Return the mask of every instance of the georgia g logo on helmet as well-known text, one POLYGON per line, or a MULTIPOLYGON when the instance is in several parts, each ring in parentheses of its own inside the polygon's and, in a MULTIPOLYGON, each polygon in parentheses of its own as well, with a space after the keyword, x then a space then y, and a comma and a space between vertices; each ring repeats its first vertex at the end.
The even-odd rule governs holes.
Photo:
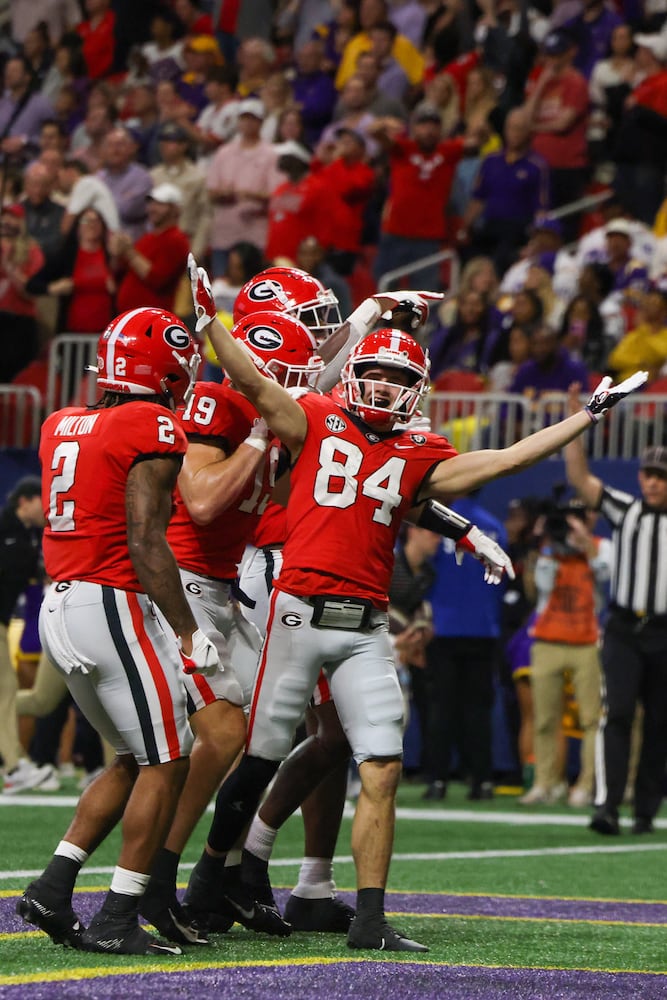
POLYGON ((284 304, 288 301, 288 297, 285 292, 281 284, 276 281, 268 279, 259 282, 248 291, 248 298, 252 301, 261 303, 276 299, 284 304))
POLYGON ((245 338, 250 347, 256 350, 263 351, 274 352, 283 345, 283 338, 279 331, 269 326, 260 325, 251 327, 246 334, 245 338))
POLYGON ((163 332, 163 337, 168 346, 181 351, 187 349, 191 341, 190 335, 185 327, 178 325, 170 325, 165 328, 163 332))

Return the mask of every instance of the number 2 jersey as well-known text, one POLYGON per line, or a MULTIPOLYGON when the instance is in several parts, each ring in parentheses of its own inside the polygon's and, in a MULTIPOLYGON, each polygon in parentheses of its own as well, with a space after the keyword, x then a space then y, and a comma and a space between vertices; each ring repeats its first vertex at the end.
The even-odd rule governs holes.
MULTIPOLYGON (((175 496, 175 510, 167 532, 167 538, 179 566, 192 572, 218 580, 234 580, 247 542, 251 539, 259 517, 268 503, 275 476, 279 449, 271 446, 267 460, 258 465, 255 477, 241 492, 238 498, 208 524, 196 524, 192 519, 178 490, 175 496)), ((247 399, 224 383, 197 383, 190 401, 181 419, 181 424, 190 441, 211 444, 231 455, 249 434, 259 413, 247 399)))
POLYGON ((181 461, 188 443, 176 417, 161 405, 133 399, 116 406, 94 410, 80 407, 64 408, 48 416, 42 427, 39 454, 42 467, 42 498, 47 520, 43 538, 43 548, 46 571, 56 581, 83 580, 135 592, 143 590, 137 578, 128 550, 126 510, 126 484, 131 468, 140 460, 173 455, 181 461))
POLYGON ((355 596, 370 599, 376 607, 386 608, 393 565, 393 549, 401 522, 414 503, 422 481, 436 464, 458 454, 444 436, 412 431, 377 432, 328 398, 312 393, 298 399, 309 423, 302 450, 292 469, 290 495, 287 510, 287 529, 281 574, 274 583, 276 588, 299 596, 326 594, 355 596))

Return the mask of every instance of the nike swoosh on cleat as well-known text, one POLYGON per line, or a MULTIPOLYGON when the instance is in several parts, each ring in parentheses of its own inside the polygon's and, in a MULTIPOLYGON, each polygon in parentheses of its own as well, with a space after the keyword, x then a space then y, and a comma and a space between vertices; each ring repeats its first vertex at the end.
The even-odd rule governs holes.
POLYGON ((384 950, 385 948, 385 937, 381 938, 380 949, 378 950, 384 950))
POLYGON ((255 916, 255 906, 250 910, 246 910, 240 905, 229 897, 225 897, 226 901, 231 905, 233 909, 237 912, 245 919, 251 921, 255 916))

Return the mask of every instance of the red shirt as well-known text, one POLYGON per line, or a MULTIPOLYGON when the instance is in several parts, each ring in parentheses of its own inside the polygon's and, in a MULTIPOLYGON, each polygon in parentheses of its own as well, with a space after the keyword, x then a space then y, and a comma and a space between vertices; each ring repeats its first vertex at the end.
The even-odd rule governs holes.
POLYGON ((464 148, 463 139, 451 139, 440 142, 431 153, 422 152, 414 140, 406 137, 400 137, 394 142, 390 155, 390 192, 385 205, 383 216, 382 231, 393 235, 422 239, 443 240, 446 236, 446 222, 445 211, 449 199, 455 167, 463 155, 464 148))
POLYGON ((115 52, 115 13, 110 8, 104 15, 99 25, 93 29, 90 21, 83 21, 75 28, 82 41, 82 50, 89 77, 96 80, 107 75, 112 71, 115 52))
POLYGON ((319 217, 322 211, 322 203, 319 184, 312 175, 308 174, 295 184, 289 181, 279 185, 270 195, 267 243, 265 256, 268 261, 283 256, 296 262, 298 246, 303 239, 320 231, 319 217))
POLYGON ((348 163, 343 158, 338 158, 319 168, 315 165, 323 201, 326 205, 326 212, 321 213, 320 241, 325 247, 355 253, 360 250, 365 208, 370 198, 375 182, 374 170, 367 164, 363 162, 348 163))
POLYGON ((637 103, 650 109, 667 118, 667 70, 661 70, 642 81, 632 92, 632 96, 637 103))
POLYGON ((259 548, 267 546, 278 546, 283 544, 287 530, 286 507, 273 501, 269 501, 255 528, 252 544, 259 548))
POLYGON ((67 313, 66 330, 70 332, 92 333, 103 331, 112 318, 113 299, 107 288, 107 283, 113 277, 104 249, 88 251, 78 248, 72 275, 74 286, 67 313))
MULTIPOLYGON (((198 526, 191 518, 178 490, 175 499, 175 510, 166 535, 179 566, 199 574, 219 580, 234 580, 246 545, 251 540, 260 516, 268 503, 278 461, 278 449, 272 446, 268 453, 268 460, 258 467, 255 479, 249 483, 236 501, 208 524, 198 526)), ((197 383, 191 400, 181 419, 181 425, 186 434, 195 440, 210 439, 211 444, 223 448, 227 454, 233 453, 250 432, 253 422, 258 416, 257 411, 246 398, 225 384, 197 383)))
POLYGON ((185 271, 190 245, 188 236, 175 225, 160 232, 149 232, 140 237, 135 246, 137 252, 151 261, 151 269, 143 280, 130 267, 126 272, 118 289, 117 302, 117 313, 140 307, 156 307, 172 311, 178 285, 185 271))
MULTIPOLYGON (((24 316, 36 317, 36 303, 33 297, 27 298, 19 293, 7 275, 1 263, 0 265, 0 310, 24 316)), ((41 249, 36 242, 30 242, 27 259, 18 268, 19 273, 26 279, 32 277, 43 267, 45 258, 41 249)))
POLYGON ((118 406, 92 411, 82 407, 70 407, 51 413, 42 426, 39 454, 42 467, 42 496, 47 522, 43 537, 43 548, 46 571, 56 581, 83 580, 135 592, 142 591, 131 560, 128 547, 125 498, 127 477, 134 464, 144 456, 184 456, 188 444, 174 414, 159 404, 136 400, 118 406))
POLYGON ((393 550, 400 524, 415 499, 422 481, 435 464, 458 454, 445 438, 431 433, 400 432, 377 434, 327 397, 308 392, 297 400, 305 412, 308 426, 303 448, 291 471, 291 488, 287 514, 287 530, 281 574, 275 583, 276 588, 296 595, 335 594, 369 598, 377 608, 386 608, 394 560, 393 550))
MULTIPOLYGON (((588 83, 585 76, 570 67, 560 76, 552 80, 546 85, 536 108, 534 129, 531 147, 533 152, 541 155, 551 168, 562 169, 582 167, 588 165, 587 129, 589 102, 588 83), (566 109, 572 109, 577 113, 574 122, 566 132, 540 131, 540 125, 548 125, 566 109)), ((527 95, 535 84, 536 78, 528 81, 527 95)))

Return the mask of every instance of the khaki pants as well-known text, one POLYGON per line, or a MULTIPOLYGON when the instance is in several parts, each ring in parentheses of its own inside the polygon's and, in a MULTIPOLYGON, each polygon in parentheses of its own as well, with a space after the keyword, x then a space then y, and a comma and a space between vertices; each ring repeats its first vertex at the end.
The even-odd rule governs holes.
POLYGON ((12 771, 22 754, 22 749, 19 742, 16 709, 17 681, 16 674, 10 657, 7 626, 0 625, 0 753, 3 759, 4 772, 12 771))
POLYGON ((581 728, 583 732, 580 769, 577 787, 592 794, 595 771, 595 741, 600 714, 600 697, 601 677, 598 645, 575 646, 562 643, 534 641, 531 655, 531 681, 533 693, 535 740, 535 785, 548 790, 559 784, 562 779, 557 766, 557 738, 562 723, 564 674, 569 670, 578 704, 581 728))
POLYGON ((42 718, 50 714, 57 707, 69 691, 63 675, 55 667, 43 652, 39 662, 34 684, 31 689, 19 690, 16 696, 16 711, 18 715, 27 715, 42 718))

